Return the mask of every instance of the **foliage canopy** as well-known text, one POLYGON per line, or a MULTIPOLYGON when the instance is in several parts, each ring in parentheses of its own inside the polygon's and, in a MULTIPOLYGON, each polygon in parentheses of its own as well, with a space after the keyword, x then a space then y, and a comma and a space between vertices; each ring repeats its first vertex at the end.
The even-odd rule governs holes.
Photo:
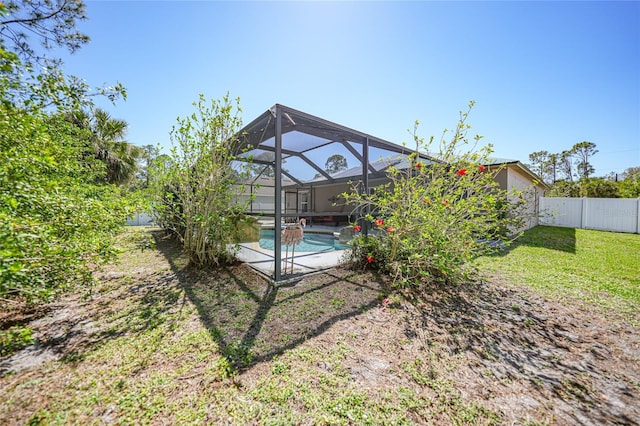
MULTIPOLYGON (((179 238, 192 263, 199 266, 223 264, 232 260, 234 255, 231 245, 247 207, 239 201, 242 188, 236 185, 238 172, 231 167, 231 163, 240 152, 240 145, 237 136, 242 124, 240 113, 239 99, 232 100, 228 94, 220 100, 207 101, 202 94, 194 105, 196 112, 187 117, 179 118, 170 135, 173 146, 170 161, 158 162, 152 170, 152 183, 154 198, 153 206, 159 224, 179 238)), ((244 172, 249 173, 248 167, 244 172)))
MULTIPOLYGON (((361 220, 355 227, 356 232, 373 227, 369 235, 361 234, 354 239, 349 261, 355 266, 371 267, 391 274, 397 283, 417 285, 421 283, 455 283, 467 276, 465 265, 471 258, 512 240, 522 225, 522 218, 516 212, 523 203, 522 193, 502 191, 495 181, 493 173, 486 166, 491 149, 491 145, 476 149, 480 136, 475 136, 472 144, 467 136, 470 127, 466 122, 473 103, 462 113, 450 140, 445 140, 446 130, 436 148, 438 161, 429 164, 420 160, 416 151, 410 157, 410 167, 405 169, 390 168, 388 174, 391 182, 368 193, 358 188, 342 195, 360 211, 361 220)), ((417 136, 417 122, 413 135, 418 150, 433 152, 433 137, 428 142, 417 136)))
POLYGON ((61 117, 30 114, 5 104, 0 106, 0 247, 0 297, 19 296, 29 301, 47 300, 60 292, 79 285, 92 284, 91 269, 114 255, 111 239, 130 213, 117 188, 110 185, 95 185, 95 178, 104 172, 103 164, 91 161, 81 161, 85 149, 80 132, 61 117))
POLYGON ((84 18, 84 3, 77 0, 30 0, 21 2, 0 3, 0 298, 13 300, 20 299, 30 303, 47 300, 63 291, 93 282, 92 273, 96 266, 110 259, 114 252, 111 239, 124 223, 130 210, 118 187, 101 183, 108 171, 105 162, 93 155, 91 132, 68 121, 64 118, 91 104, 91 94, 106 94, 112 99, 125 94, 123 87, 90 89, 81 79, 63 74, 60 60, 47 58, 33 46, 27 34, 38 39, 46 50, 54 46, 65 47, 73 51, 89 39, 75 29, 76 20, 84 18))

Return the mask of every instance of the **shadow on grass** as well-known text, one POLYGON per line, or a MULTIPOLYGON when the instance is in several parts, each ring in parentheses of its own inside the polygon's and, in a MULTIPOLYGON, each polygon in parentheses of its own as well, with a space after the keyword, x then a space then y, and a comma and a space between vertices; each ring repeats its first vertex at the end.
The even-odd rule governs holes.
MULTIPOLYGON (((56 318, 47 329, 45 335, 56 337, 46 337, 47 345, 56 347, 56 352, 62 353, 62 362, 75 362, 83 360, 88 351, 117 338, 132 334, 146 340, 147 345, 157 347, 163 339, 176 328, 187 300, 184 292, 168 274, 159 272, 148 276, 132 285, 122 287, 121 291, 108 291, 103 295, 96 295, 94 301, 86 306, 88 310, 80 315, 67 318, 56 318), (95 318, 104 318, 108 318, 108 323, 94 331, 91 325, 95 318), (144 334, 152 331, 156 334, 151 338, 144 334)), ((118 277, 113 280, 120 285, 123 279, 118 277)))
POLYGON ((536 400, 549 401, 571 419, 570 423, 579 424, 586 418, 597 424, 633 424, 633 420, 618 405, 626 403, 633 405, 632 392, 621 379, 611 377, 607 369, 592 360, 609 358, 612 354, 605 345, 579 335, 579 326, 567 322, 561 310, 549 312, 541 308, 536 300, 531 300, 514 290, 498 288, 483 282, 478 282, 445 288, 439 288, 413 301, 417 308, 412 315, 405 318, 405 335, 411 339, 422 339, 424 346, 443 351, 443 358, 452 355, 469 357, 482 377, 507 384, 520 381, 527 382, 539 393, 538 397, 513 395, 513 404, 530 403, 537 404, 536 400))
POLYGON ((491 255, 499 257, 507 254, 512 250, 520 246, 537 247, 574 254, 576 253, 576 228, 555 227, 539 225, 526 231, 512 244, 503 250, 499 250, 491 255))
POLYGON ((188 299, 196 306, 201 320, 220 348, 222 353, 235 368, 243 368, 255 363, 273 358, 313 337, 321 334, 338 321, 360 314, 378 304, 385 294, 385 287, 382 281, 368 274, 355 274, 350 271, 335 269, 327 273, 312 275, 292 283, 275 286, 242 263, 219 268, 199 269, 189 267, 175 242, 162 237, 162 232, 155 232, 154 236, 158 250, 166 257, 188 299))

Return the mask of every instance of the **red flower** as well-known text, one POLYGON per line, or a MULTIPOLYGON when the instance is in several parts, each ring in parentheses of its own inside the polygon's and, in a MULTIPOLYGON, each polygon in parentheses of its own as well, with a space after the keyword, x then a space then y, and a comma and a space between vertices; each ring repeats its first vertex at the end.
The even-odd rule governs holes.
POLYGON ((463 169, 458 170, 456 173, 457 175, 462 176, 466 175, 467 171, 467 170, 463 168, 463 169))
POLYGON ((366 259, 369 264, 374 262, 374 258, 370 255, 368 255, 367 254, 366 259))
POLYGON ((482 172, 484 172, 486 170, 486 166, 482 165, 479 166, 479 171, 482 172))
POLYGON ((355 225, 354 227, 354 231, 356 232, 360 232, 361 230, 361 226, 359 225, 355 225))
POLYGON ((446 206, 448 206, 449 203, 447 199, 444 199, 443 201, 443 205, 446 206))
POLYGON ((383 313, 386 312, 386 307, 382 307, 381 310, 383 313))
POLYGON ((422 165, 422 163, 417 163, 415 166, 417 170, 421 169, 422 165))
POLYGON ((396 229, 392 226, 389 227, 385 230, 389 233, 393 232, 396 229))
POLYGON ((375 220, 375 225, 380 227, 384 225, 384 220, 380 218, 379 218, 375 220))
POLYGON ((384 305, 388 305, 390 303, 390 299, 389 298, 385 298, 384 300, 383 298, 383 303, 384 305))

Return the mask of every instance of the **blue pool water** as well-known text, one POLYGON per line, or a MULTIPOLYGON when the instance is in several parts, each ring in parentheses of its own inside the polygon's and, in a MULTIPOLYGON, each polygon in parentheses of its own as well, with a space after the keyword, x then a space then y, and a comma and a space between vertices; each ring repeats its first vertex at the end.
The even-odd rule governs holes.
MULTIPOLYGON (((333 235, 329 234, 311 233, 305 233, 303 241, 295 247, 296 252, 318 252, 339 250, 343 250, 349 247, 340 244, 333 235)), ((273 250, 274 248, 274 230, 261 230, 260 235, 259 246, 264 249, 273 250)), ((285 249, 286 245, 281 247, 285 249)))

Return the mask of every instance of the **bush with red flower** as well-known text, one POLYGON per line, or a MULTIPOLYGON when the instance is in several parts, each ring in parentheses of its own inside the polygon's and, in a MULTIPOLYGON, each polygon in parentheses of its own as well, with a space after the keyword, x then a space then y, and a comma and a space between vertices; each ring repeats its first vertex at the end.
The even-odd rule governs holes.
POLYGON ((450 138, 446 141, 447 131, 437 145, 433 143, 433 138, 426 142, 417 135, 417 122, 414 131, 414 139, 420 152, 434 152, 433 145, 439 147, 436 154, 430 154, 438 160, 429 162, 414 152, 408 157, 413 166, 401 169, 390 167, 387 172, 390 183, 376 187, 376 192, 355 189, 342 195, 353 205, 370 213, 361 218, 370 224, 368 235, 357 235, 353 242, 348 261, 355 266, 373 268, 392 275, 397 284, 418 285, 426 282, 455 283, 465 279, 470 271, 469 262, 473 257, 491 250, 497 245, 484 243, 488 241, 500 241, 506 244, 513 239, 522 219, 516 212, 520 204, 510 202, 514 194, 500 189, 494 178, 494 174, 486 172, 492 146, 478 147, 481 137, 468 138, 469 126, 466 122, 473 103, 466 112, 461 112, 460 119, 450 138))

